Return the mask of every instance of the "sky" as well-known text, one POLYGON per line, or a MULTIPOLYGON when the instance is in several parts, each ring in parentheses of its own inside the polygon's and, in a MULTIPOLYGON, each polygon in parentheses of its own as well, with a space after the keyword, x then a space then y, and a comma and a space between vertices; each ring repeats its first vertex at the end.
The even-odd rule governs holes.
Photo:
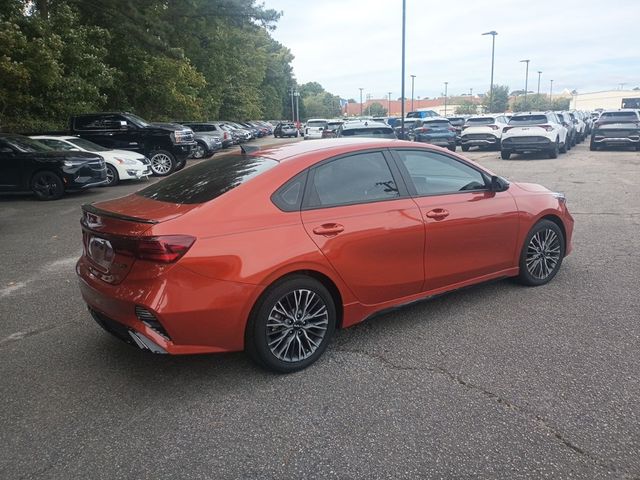
MULTIPOLYGON (((494 84, 508 85, 511 90, 525 89, 525 64, 519 60, 530 59, 528 91, 537 91, 538 71, 542 71, 540 93, 548 93, 553 78, 553 93, 566 89, 587 92, 622 88, 629 89, 640 86, 640 0, 538 0, 534 2, 521 0, 459 0, 455 1, 407 0, 406 45, 406 96, 411 97, 411 75, 415 75, 415 98, 435 97, 444 93, 444 82, 448 82, 448 95, 485 92, 489 90, 491 65, 491 36, 481 36, 483 32, 496 30, 494 84)), ((400 97, 402 0, 262 0, 267 8, 272 8, 283 13, 272 36, 292 51, 294 74, 299 84, 315 81, 334 94, 359 100, 360 87, 374 98, 400 97)))

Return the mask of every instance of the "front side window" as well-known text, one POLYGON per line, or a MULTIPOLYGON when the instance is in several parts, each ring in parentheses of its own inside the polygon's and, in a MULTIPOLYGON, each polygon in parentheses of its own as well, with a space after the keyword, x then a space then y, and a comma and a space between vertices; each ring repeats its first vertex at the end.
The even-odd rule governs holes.
POLYGON ((406 169, 419 196, 430 195, 447 194, 486 189, 485 177, 477 170, 464 163, 442 154, 434 152, 423 151, 398 151, 397 153, 406 169))
POLYGON ((321 165, 315 169, 310 186, 308 198, 305 202, 308 207, 334 206, 385 200, 399 197, 399 192, 382 152, 372 152, 352 155, 340 158, 321 165))

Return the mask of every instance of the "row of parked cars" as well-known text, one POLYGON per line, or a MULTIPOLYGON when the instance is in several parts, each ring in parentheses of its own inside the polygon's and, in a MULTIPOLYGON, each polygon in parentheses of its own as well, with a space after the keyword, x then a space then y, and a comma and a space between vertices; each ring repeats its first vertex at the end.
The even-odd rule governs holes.
POLYGON ((151 123, 129 112, 107 112, 78 115, 71 117, 68 131, 26 136, 14 134, 0 134, 0 192, 32 191, 40 200, 51 200, 59 198, 67 191, 80 190, 98 186, 113 186, 123 180, 140 179, 150 176, 166 176, 183 168, 189 158, 204 158, 230 146, 273 134, 273 125, 262 121, 241 122, 198 122, 184 121, 168 123, 151 123))

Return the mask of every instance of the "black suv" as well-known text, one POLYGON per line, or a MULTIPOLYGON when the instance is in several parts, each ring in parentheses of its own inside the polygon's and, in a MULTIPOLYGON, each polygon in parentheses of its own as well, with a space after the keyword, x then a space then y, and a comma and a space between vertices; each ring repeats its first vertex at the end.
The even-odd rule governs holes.
POLYGON ((6 134, 0 134, 0 192, 13 192, 32 191, 39 200, 54 200, 60 198, 67 190, 80 190, 95 186, 107 184, 107 172, 104 159, 99 155, 87 152, 71 151, 56 151, 40 142, 20 135, 6 134))
POLYGON ((640 152, 640 112, 632 109, 620 109, 603 111, 593 126, 590 143, 590 150, 593 151, 597 150, 601 147, 633 147, 640 152))
POLYGON ((150 159, 152 172, 157 176, 165 176, 184 167, 196 144, 192 130, 181 125, 169 123, 150 123, 133 114, 125 112, 109 112, 77 115, 70 118, 70 133, 111 149, 129 150, 141 153, 150 159))

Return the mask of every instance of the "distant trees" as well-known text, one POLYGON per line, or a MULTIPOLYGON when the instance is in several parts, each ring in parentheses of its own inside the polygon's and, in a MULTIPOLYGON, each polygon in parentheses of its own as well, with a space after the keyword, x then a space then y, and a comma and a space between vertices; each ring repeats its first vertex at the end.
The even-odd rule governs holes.
POLYGON ((570 103, 570 98, 557 98, 550 102, 549 97, 544 94, 531 94, 526 97, 526 102, 524 96, 517 96, 513 102, 512 109, 514 111, 535 111, 558 110, 565 110, 569 109, 570 103))
POLYGON ((505 85, 494 85, 493 92, 493 100, 491 100, 491 91, 487 92, 483 99, 483 106, 486 111, 491 113, 498 112, 503 112, 509 109, 509 87, 505 85))
POLYGON ((387 110, 383 105, 378 102, 374 102, 369 105, 367 109, 368 113, 370 116, 379 117, 386 116, 387 114, 387 110))
POLYGON ((477 105, 469 100, 465 99, 460 102, 456 107, 455 112, 456 115, 472 115, 477 113, 477 105))

